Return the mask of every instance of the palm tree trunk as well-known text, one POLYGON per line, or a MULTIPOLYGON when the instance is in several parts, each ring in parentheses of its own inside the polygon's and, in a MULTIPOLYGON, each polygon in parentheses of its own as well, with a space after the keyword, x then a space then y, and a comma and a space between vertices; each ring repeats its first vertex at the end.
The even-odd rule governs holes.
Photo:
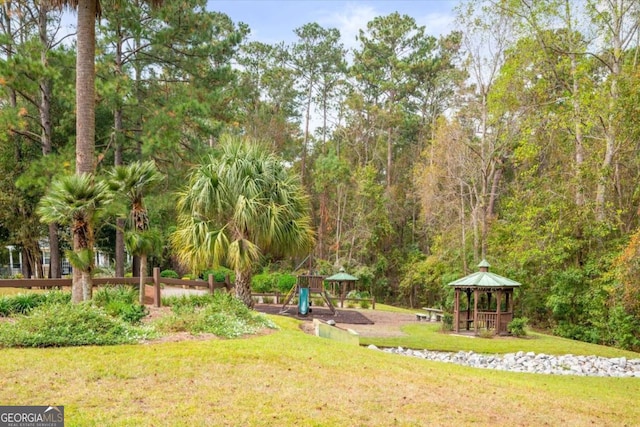
POLYGON ((254 304, 253 300, 251 297, 251 273, 246 271, 242 271, 236 270, 235 287, 235 296, 245 304, 248 308, 253 308, 254 304))
POLYGON ((144 255, 140 255, 140 259, 139 282, 139 301, 141 305, 144 305, 145 291, 146 274, 147 268, 147 256, 143 254, 144 255))
POLYGON ((77 7, 77 48, 76 71, 76 173, 91 173, 95 169, 93 164, 95 137, 95 36, 96 0, 82 0, 77 7))
POLYGON ((80 278, 82 293, 82 297, 84 301, 90 301, 92 298, 92 286, 93 288, 92 280, 91 271, 86 271, 82 270, 84 271, 80 271, 80 278))

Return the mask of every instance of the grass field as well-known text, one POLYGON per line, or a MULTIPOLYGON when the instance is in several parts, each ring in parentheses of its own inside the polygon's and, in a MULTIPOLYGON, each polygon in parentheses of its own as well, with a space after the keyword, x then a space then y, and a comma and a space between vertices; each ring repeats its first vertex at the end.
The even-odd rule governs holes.
POLYGON ((640 419, 640 406, 635 403, 640 390, 640 380, 634 379, 590 378, 520 374, 476 369, 403 357, 341 344, 302 333, 295 320, 274 316, 280 330, 263 336, 233 340, 213 340, 119 346, 48 349, 0 349, 0 403, 7 405, 65 405, 66 426, 129 426, 280 425, 328 426, 519 425, 610 426, 636 425, 640 419))

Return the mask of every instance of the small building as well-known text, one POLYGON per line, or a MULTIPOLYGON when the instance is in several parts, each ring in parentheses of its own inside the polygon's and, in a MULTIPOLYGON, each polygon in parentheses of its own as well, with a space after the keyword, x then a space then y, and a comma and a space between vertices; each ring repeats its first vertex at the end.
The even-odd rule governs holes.
POLYGON ((520 287, 520 283, 488 271, 490 265, 485 259, 478 265, 479 271, 454 281, 447 285, 455 288, 453 329, 455 332, 466 331, 473 331, 476 335, 481 330, 493 330, 498 334, 508 334, 507 326, 513 319, 513 295, 515 288, 520 287), (466 299, 462 297, 466 294, 466 299))

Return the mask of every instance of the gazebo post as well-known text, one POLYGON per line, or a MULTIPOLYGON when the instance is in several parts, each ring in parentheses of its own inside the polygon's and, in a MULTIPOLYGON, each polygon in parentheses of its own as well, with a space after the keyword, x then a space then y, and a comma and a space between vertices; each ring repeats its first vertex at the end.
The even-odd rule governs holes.
POLYGON ((474 320, 473 318, 474 324, 474 330, 477 335, 478 331, 478 301, 479 291, 477 287, 474 291, 474 320))
POLYGON ((498 289, 496 297, 497 309, 496 316, 496 320, 497 326, 496 324, 496 329, 499 335, 502 331, 501 330, 501 315, 500 317, 501 309, 501 295, 502 291, 498 289))
POLYGON ((471 291, 468 287, 466 290, 467 298, 467 307, 466 326, 466 327, 467 332, 470 328, 469 323, 471 316, 471 291))
POLYGON ((459 326, 460 312, 459 314, 460 306, 460 290, 459 288, 455 288, 454 309, 454 319, 455 327, 454 329, 456 333, 459 333, 459 326))

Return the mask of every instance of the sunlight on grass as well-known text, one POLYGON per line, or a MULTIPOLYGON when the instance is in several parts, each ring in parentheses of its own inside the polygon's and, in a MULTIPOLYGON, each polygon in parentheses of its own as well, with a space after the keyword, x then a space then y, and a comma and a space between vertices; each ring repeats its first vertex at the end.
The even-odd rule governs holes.
POLYGON ((633 379, 589 378, 519 374, 476 369, 409 358, 341 344, 302 333, 296 320, 273 316, 281 330, 267 335, 246 339, 178 342, 174 343, 47 349, 0 349, 0 375, 3 379, 0 400, 8 405, 65 404, 67 426, 109 425, 130 426, 164 425, 179 426, 204 425, 406 425, 498 424, 503 425, 634 425, 640 417, 640 406, 634 404, 634 397, 640 393, 640 381, 633 379))

